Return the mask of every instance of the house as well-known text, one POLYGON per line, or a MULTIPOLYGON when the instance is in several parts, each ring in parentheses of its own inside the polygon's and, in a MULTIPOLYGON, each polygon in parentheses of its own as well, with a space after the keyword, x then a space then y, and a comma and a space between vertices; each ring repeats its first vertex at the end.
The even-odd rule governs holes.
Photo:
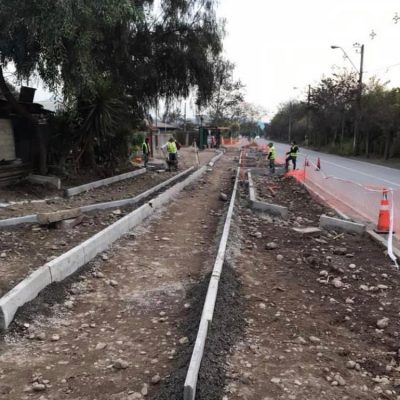
POLYGON ((31 171, 39 167, 41 150, 40 148, 46 140, 47 134, 47 121, 52 112, 45 109, 42 105, 33 102, 34 93, 35 89, 22 87, 19 99, 19 104, 38 121, 38 125, 34 128, 31 123, 24 118, 17 114, 8 100, 0 99, 0 185, 9 184, 26 175, 31 171), (38 137, 42 137, 43 141, 39 144, 38 137))

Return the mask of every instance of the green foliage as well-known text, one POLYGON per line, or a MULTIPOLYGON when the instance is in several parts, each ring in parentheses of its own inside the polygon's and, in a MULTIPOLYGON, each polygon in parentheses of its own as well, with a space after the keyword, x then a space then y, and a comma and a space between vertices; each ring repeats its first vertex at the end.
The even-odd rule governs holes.
POLYGON ((78 158, 92 163, 115 159, 117 149, 122 149, 126 140, 126 126, 121 130, 116 129, 124 122, 140 121, 160 97, 168 100, 188 96, 191 91, 196 91, 198 104, 203 105, 209 101, 215 89, 215 64, 222 50, 223 23, 217 20, 214 8, 217 0, 164 0, 153 6, 153 0, 0 0, 0 74, 11 62, 15 67, 19 79, 38 75, 52 91, 61 90, 65 100, 77 114, 73 131, 78 133, 74 146, 79 153, 78 158))
POLYGON ((359 135, 354 139, 354 123, 356 114, 357 86, 357 77, 353 74, 336 74, 331 77, 322 79, 320 83, 311 89, 311 95, 308 101, 284 104, 274 117, 271 123, 271 132, 272 138, 280 140, 287 140, 289 120, 292 119, 292 137, 299 142, 304 142, 312 146, 344 155, 354 154, 353 144, 356 139, 356 154, 363 154, 367 156, 371 154, 387 158, 395 156, 397 147, 393 146, 400 141, 400 89, 387 89, 385 85, 375 79, 371 79, 363 88, 360 129, 359 135))

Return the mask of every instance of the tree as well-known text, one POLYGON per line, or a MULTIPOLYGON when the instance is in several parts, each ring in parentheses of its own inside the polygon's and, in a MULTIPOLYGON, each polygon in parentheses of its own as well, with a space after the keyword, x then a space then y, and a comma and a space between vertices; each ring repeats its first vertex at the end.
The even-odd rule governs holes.
MULTIPOLYGON (((118 101, 128 101, 132 119, 141 119, 160 96, 167 99, 187 96, 191 90, 196 89, 199 104, 205 104, 210 98, 214 89, 214 63, 222 49, 223 26, 216 19, 213 0, 163 0, 159 9, 153 6, 153 0, 139 0, 134 2, 130 0, 0 0, 0 90, 19 114, 30 120, 34 126, 37 122, 18 103, 8 90, 4 78, 3 71, 10 62, 14 64, 19 78, 26 78, 36 73, 51 90, 61 89, 67 102, 79 103, 94 101, 98 98, 97 90, 105 80, 115 87, 118 101)), ((97 138, 91 135, 93 141, 97 138)))
POLYGON ((215 86, 213 95, 207 109, 207 114, 210 124, 217 126, 230 123, 239 118, 241 113, 241 106, 244 101, 244 86, 240 80, 235 80, 233 76, 234 68, 234 64, 224 59, 220 58, 214 66, 215 74, 215 86))

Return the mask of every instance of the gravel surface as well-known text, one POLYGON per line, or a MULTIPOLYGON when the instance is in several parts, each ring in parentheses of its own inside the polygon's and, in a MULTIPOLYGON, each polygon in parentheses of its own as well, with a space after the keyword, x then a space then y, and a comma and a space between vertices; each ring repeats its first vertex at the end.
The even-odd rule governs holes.
POLYGON ((302 234, 292 229, 317 227, 320 214, 328 210, 314 202, 310 195, 292 179, 272 177, 257 178, 258 195, 277 204, 289 206, 290 220, 284 221, 250 211, 244 201, 248 193, 242 192, 242 204, 238 211, 237 228, 241 233, 241 255, 235 259, 234 266, 242 286, 241 295, 245 302, 244 316, 248 325, 244 336, 232 348, 226 364, 228 381, 223 399, 297 399, 301 400, 334 399, 399 399, 400 369, 399 363, 400 307, 400 276, 384 253, 384 249, 367 237, 360 237, 332 232, 318 232, 302 234))
MULTIPOLYGON (((213 265, 221 225, 228 203, 220 200, 220 192, 230 193, 235 172, 232 168, 234 154, 227 154, 199 182, 188 187, 167 207, 136 230, 116 242, 110 251, 100 256, 72 278, 60 285, 54 285, 43 292, 36 301, 23 308, 0 344, 0 391, 2 399, 23 400, 32 399, 127 400, 156 397, 182 360, 180 354, 189 354, 188 350, 193 344, 193 336, 184 330, 184 323, 197 320, 203 300, 196 300, 213 265)), ((170 399, 179 399, 183 392, 180 385, 170 399)))

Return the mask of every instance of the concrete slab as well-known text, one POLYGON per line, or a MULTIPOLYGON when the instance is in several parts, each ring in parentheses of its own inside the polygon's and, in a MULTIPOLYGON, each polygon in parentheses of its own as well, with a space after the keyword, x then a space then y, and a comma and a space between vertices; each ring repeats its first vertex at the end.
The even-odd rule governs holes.
POLYGON ((46 225, 64 220, 76 218, 80 216, 81 212, 80 208, 76 208, 74 209, 69 209, 46 213, 41 213, 37 215, 37 222, 42 225, 46 225))
POLYGON ((11 323, 18 308, 37 297, 40 292, 52 282, 49 268, 46 265, 41 267, 34 272, 22 281, 4 296, 0 300, 0 330, 6 330, 10 323, 11 323))
POLYGON ((365 225, 349 221, 331 217, 325 215, 321 215, 320 220, 320 228, 328 230, 332 230, 341 231, 358 234, 363 235, 366 229, 365 225))
POLYGON ((108 185, 140 175, 146 173, 146 169, 143 168, 138 170, 133 171, 123 174, 108 178, 96 181, 76 187, 64 190, 64 197, 70 197, 99 187, 108 185))

